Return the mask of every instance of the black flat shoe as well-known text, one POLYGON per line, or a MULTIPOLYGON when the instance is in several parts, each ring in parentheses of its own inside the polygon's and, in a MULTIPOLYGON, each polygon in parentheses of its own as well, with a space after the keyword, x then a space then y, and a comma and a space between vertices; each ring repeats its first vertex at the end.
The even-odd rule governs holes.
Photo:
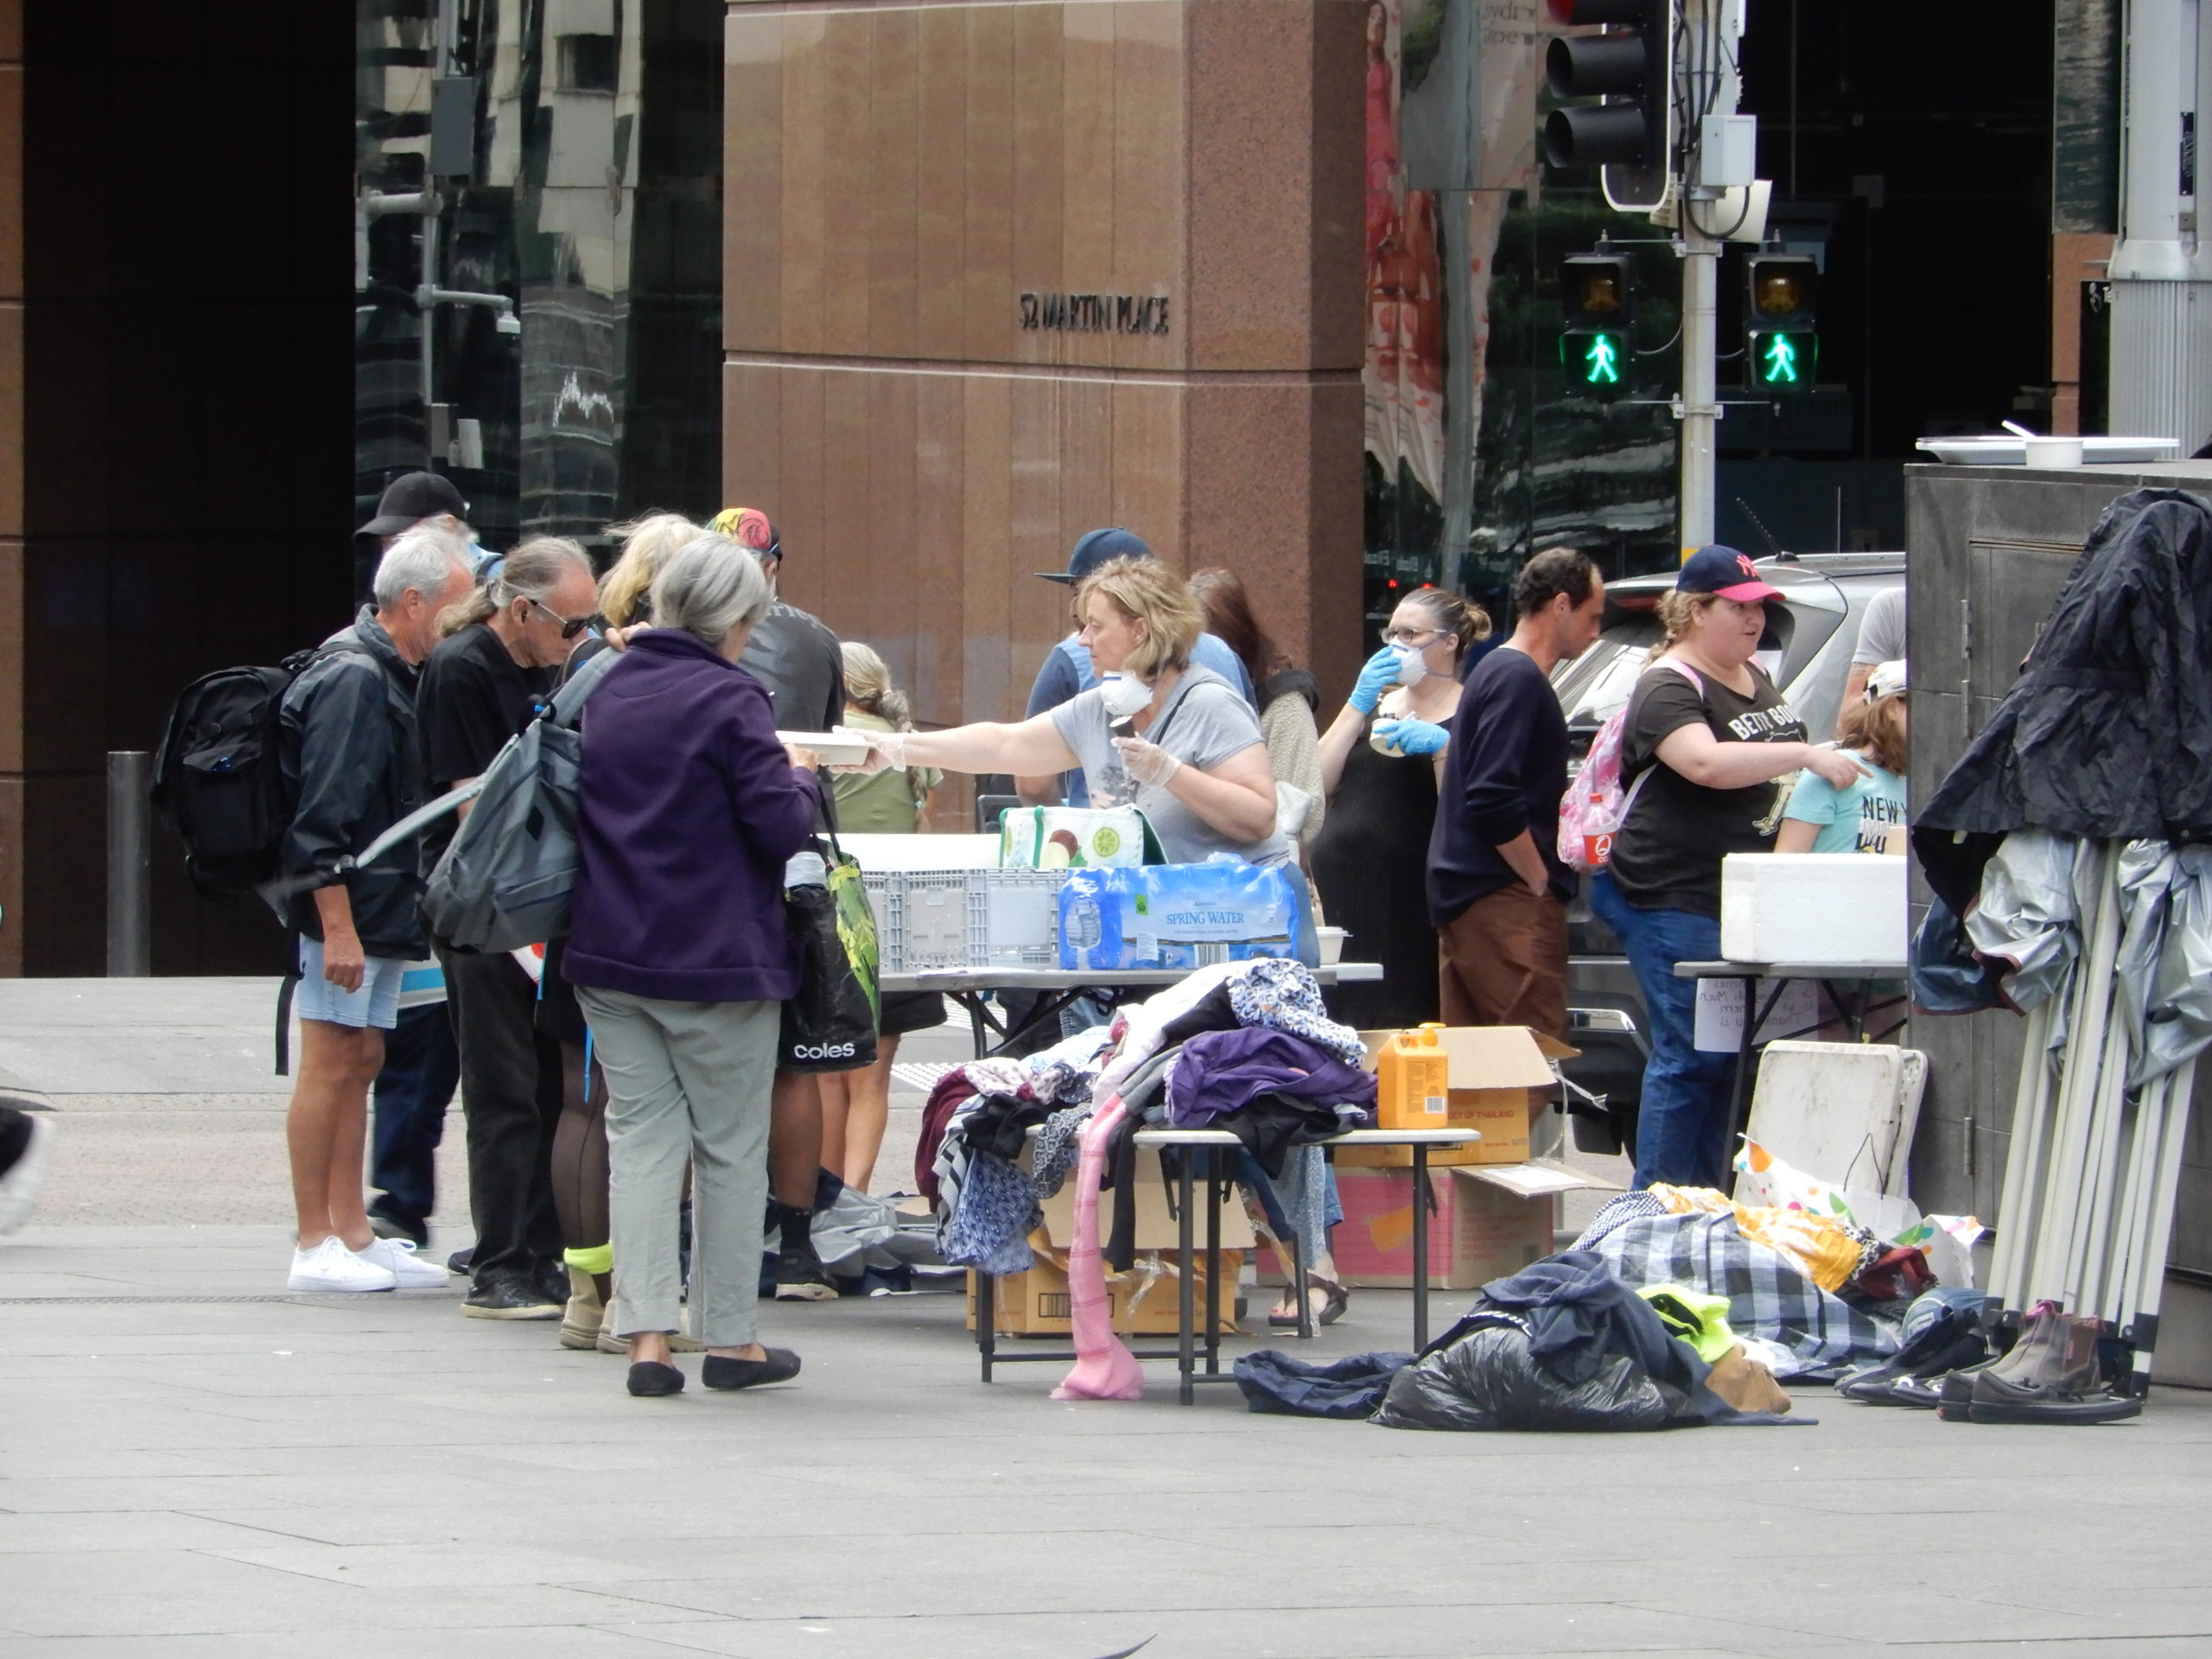
POLYGON ((801 1370, 800 1357, 793 1351, 772 1347, 766 1350, 766 1359, 752 1360, 708 1354, 703 1363, 702 1378, 707 1388, 721 1390, 733 1390, 785 1381, 796 1376, 801 1370))
POLYGON ((685 1386, 684 1374, 676 1367, 658 1362, 638 1361, 630 1365, 627 1382, 628 1391, 634 1396, 651 1397, 672 1395, 680 1393, 685 1386))

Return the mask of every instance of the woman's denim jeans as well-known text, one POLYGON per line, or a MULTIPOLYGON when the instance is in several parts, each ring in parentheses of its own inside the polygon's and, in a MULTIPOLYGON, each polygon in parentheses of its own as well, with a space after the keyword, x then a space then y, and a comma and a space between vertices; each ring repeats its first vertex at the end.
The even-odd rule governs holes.
POLYGON ((1681 910, 1642 908, 1622 898, 1608 872, 1592 874, 1588 888, 1592 911, 1622 938, 1644 999, 1652 1052, 1643 1078, 1637 1139, 1635 1185, 1638 1190, 1656 1183, 1726 1188, 1730 1096, 1736 1056, 1732 1052, 1701 1052, 1694 1046, 1697 981, 1674 976, 1677 962, 1713 960, 1720 956, 1718 921, 1681 910))

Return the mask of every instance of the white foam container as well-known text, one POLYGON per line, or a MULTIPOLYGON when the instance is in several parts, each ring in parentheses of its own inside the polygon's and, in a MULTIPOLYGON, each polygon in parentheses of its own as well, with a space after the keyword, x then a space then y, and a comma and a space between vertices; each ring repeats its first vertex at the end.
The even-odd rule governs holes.
POLYGON ((1820 855, 1730 854, 1722 861, 1721 955, 1732 961, 1845 966, 1904 963, 1907 942, 1907 859, 1902 856, 1862 854, 1820 855))

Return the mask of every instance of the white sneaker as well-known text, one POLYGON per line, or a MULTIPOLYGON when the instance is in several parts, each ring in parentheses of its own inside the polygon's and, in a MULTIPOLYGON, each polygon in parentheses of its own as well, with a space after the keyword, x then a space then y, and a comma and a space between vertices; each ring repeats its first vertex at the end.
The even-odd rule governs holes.
POLYGON ((327 1236, 312 1250, 296 1250, 286 1287, 292 1291, 329 1292, 371 1292, 395 1290, 399 1281, 391 1268, 352 1252, 335 1236, 327 1236))
POLYGON ((379 1237, 355 1255, 360 1260, 383 1268, 392 1273, 398 1288, 445 1288, 451 1278, 442 1263, 420 1255, 412 1240, 379 1237))
POLYGON ((42 1179, 44 1168, 51 1151, 54 1129, 43 1114, 25 1114, 30 1130, 29 1142, 16 1162, 0 1175, 0 1236, 13 1233, 29 1217, 42 1179))

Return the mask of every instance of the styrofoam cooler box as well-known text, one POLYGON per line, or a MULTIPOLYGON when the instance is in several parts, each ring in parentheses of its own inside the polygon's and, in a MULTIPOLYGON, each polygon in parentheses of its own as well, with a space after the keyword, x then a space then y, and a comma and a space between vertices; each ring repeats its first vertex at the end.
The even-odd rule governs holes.
POLYGON ((1723 860, 1720 944, 1723 956, 1732 961, 1848 965, 1904 962, 1908 930, 1906 858, 1868 854, 1729 854, 1723 860))

